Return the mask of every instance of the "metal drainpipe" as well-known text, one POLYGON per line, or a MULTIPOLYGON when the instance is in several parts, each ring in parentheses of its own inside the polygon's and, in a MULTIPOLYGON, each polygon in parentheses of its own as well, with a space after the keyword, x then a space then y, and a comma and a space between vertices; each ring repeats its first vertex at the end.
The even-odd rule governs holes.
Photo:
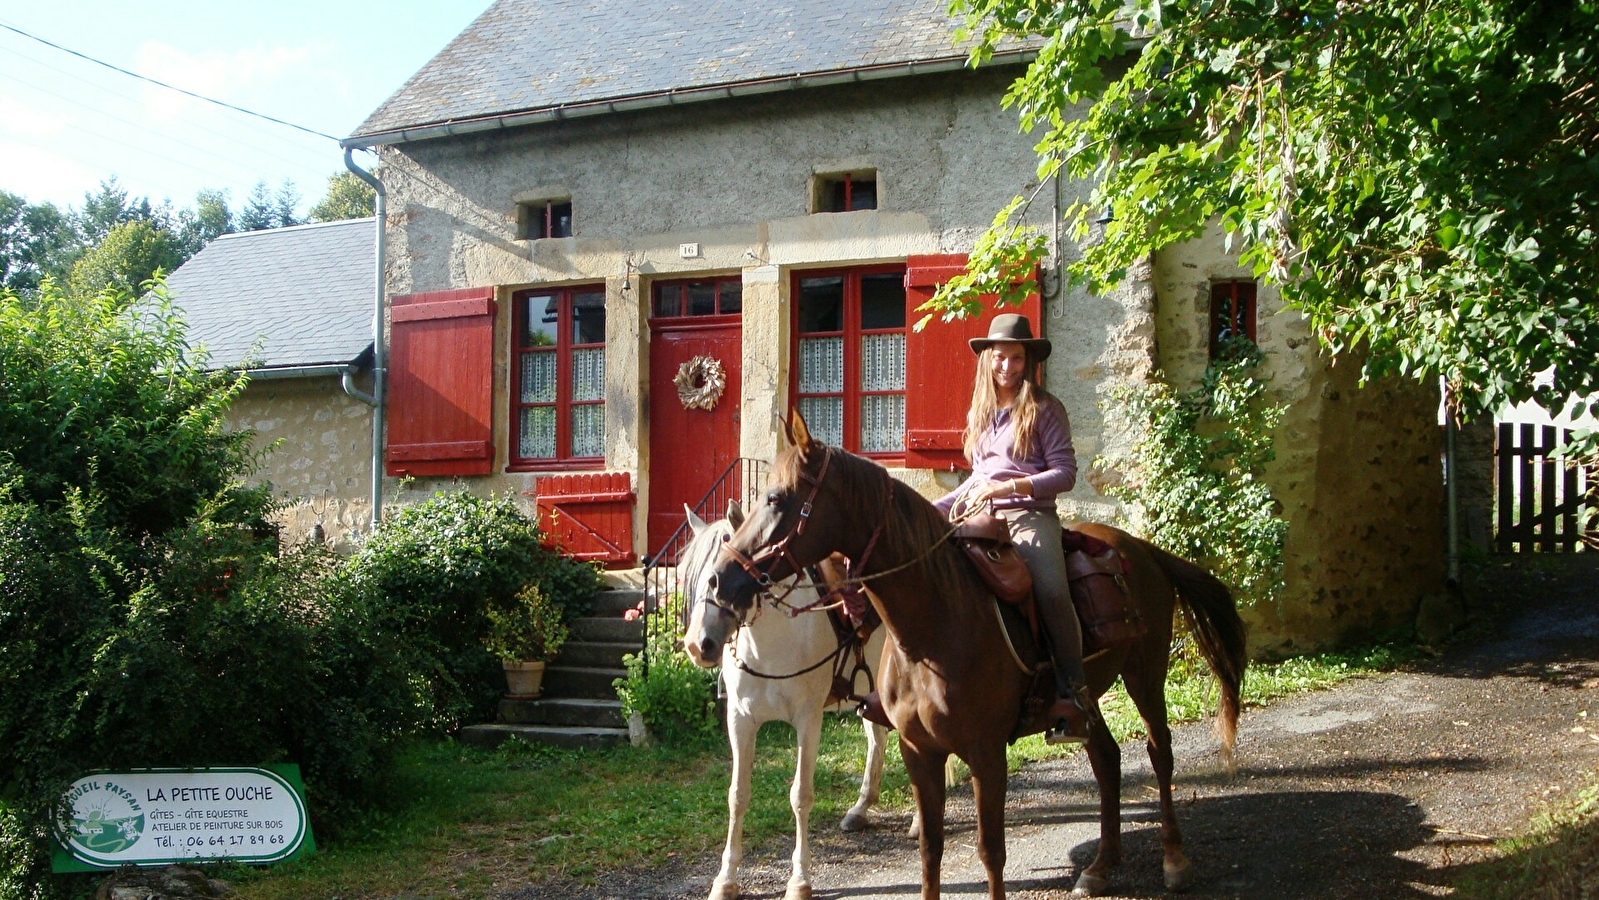
MULTIPOLYGON (((1053 291, 1046 290, 1044 285, 1040 284, 1041 319, 1061 318, 1064 314, 1060 301, 1063 293, 1063 276, 1064 270, 1062 236, 1060 168, 1053 173, 1051 216, 1052 229, 1051 246, 1054 280, 1053 291), (1055 314, 1051 317, 1048 306, 1052 303, 1056 306, 1055 314)), ((1040 321, 1039 326, 1040 334, 1046 333, 1047 321, 1040 321)))
MULTIPOLYGON (((344 161, 347 169, 375 190, 375 283, 373 325, 373 387, 372 394, 373 416, 371 474, 371 515, 368 532, 376 530, 381 520, 383 481, 382 453, 385 428, 385 389, 386 375, 384 346, 385 250, 386 195, 382 183, 370 173, 357 166, 352 159, 353 147, 344 149, 344 161)), ((345 378, 346 390, 353 386, 352 382, 345 378)))
POLYGON ((1460 566, 1458 512, 1458 470, 1456 450, 1457 425, 1449 403, 1450 396, 1447 381, 1443 388, 1445 423, 1445 464, 1447 519, 1446 583, 1453 588, 1460 583, 1460 566))

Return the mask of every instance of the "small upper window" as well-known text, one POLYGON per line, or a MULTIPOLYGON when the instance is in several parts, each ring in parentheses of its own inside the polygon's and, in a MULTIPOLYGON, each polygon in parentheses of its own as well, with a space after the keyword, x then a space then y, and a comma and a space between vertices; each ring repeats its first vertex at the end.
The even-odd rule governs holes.
POLYGON ((738 314, 742 309, 742 279, 734 278, 676 281, 656 283, 653 288, 652 315, 658 318, 738 314))
POLYGON ((842 212, 877 209, 878 204, 876 171, 871 169, 854 172, 817 175, 814 180, 813 195, 813 212, 842 212))
POLYGON ((534 240, 548 238, 562 238, 572 236, 572 203, 570 199, 552 199, 518 204, 518 238, 524 240, 534 240))
POLYGON ((1256 283, 1250 280, 1212 282, 1211 288, 1211 302, 1209 332, 1210 356, 1214 360, 1222 343, 1231 338, 1243 338, 1252 343, 1256 342, 1256 283))

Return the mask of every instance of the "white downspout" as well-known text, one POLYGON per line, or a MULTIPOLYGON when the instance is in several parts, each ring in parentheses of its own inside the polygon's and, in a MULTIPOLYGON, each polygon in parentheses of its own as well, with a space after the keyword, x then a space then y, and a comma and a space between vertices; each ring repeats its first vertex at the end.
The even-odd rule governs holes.
MULTIPOLYGON (((373 409, 371 476, 371 515, 368 532, 375 531, 381 521, 383 481, 383 453, 385 430, 385 312, 384 307, 386 291, 385 265, 386 195, 381 181, 355 164, 352 156, 353 148, 346 148, 343 155, 346 168, 375 190, 375 282, 373 324, 373 388, 371 398, 373 409)), ((346 376, 344 382, 347 392, 353 387, 353 382, 346 376)), ((361 399, 357 391, 351 394, 361 399)))

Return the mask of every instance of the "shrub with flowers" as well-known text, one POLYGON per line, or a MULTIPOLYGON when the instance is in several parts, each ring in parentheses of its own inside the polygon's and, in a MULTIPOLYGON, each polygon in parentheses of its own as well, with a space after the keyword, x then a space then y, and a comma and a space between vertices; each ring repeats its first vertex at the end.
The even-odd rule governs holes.
POLYGON ((666 596, 657 610, 645 614, 642 606, 623 615, 630 620, 636 620, 642 615, 646 622, 646 651, 642 654, 630 654, 624 658, 628 677, 614 681, 626 715, 638 714, 655 738, 667 744, 700 743, 716 739, 720 733, 720 723, 716 714, 715 691, 718 671, 697 667, 681 649, 684 597, 675 592, 666 596))

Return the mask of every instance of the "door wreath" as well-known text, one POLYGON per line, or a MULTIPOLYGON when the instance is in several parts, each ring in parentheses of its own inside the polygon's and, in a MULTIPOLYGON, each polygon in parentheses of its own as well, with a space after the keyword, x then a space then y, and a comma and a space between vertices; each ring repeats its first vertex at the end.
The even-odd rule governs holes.
POLYGON ((726 380, 725 371, 719 361, 709 356, 699 355, 683 363, 679 368, 674 379, 682 405, 687 409, 713 410, 725 390, 726 380))

